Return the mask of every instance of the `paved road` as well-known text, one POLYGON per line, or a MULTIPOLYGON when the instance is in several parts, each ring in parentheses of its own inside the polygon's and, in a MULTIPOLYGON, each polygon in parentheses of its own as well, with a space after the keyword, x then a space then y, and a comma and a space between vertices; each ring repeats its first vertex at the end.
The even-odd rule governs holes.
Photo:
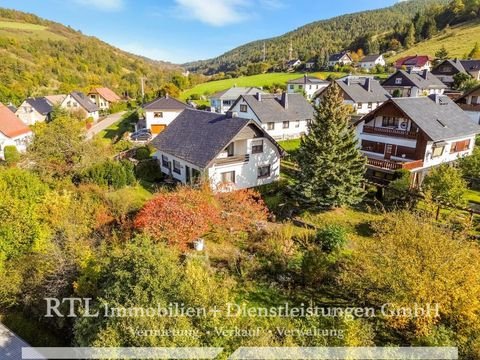
POLYGON ((95 125, 87 131, 87 138, 91 138, 98 133, 112 125, 121 119, 122 117, 126 112, 120 112, 113 114, 109 115, 95 125))

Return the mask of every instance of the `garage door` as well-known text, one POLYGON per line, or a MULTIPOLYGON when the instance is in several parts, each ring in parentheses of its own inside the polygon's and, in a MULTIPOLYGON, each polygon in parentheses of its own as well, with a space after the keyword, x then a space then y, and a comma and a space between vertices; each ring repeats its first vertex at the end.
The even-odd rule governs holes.
POLYGON ((158 134, 162 132, 166 127, 166 125, 151 125, 151 128, 152 134, 158 134))

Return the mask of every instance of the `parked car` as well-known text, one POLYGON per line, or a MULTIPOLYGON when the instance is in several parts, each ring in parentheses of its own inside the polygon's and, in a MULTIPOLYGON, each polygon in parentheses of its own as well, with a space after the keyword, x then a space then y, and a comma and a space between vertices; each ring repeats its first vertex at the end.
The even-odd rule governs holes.
POLYGON ((142 129, 135 132, 130 135, 130 139, 133 141, 143 141, 143 142, 151 140, 152 136, 150 129, 142 129))

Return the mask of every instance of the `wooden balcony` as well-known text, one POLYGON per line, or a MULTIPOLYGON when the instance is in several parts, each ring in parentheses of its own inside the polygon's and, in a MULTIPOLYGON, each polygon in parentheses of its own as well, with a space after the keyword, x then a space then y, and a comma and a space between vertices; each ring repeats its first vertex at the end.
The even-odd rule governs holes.
POLYGON ((398 137, 410 139, 416 139, 417 137, 417 132, 415 131, 407 131, 396 129, 380 127, 367 126, 363 126, 363 133, 380 135, 394 137, 398 137))
POLYGON ((229 156, 231 157, 218 158, 214 161, 216 165, 222 165, 238 163, 249 162, 250 155, 248 154, 244 154, 246 155, 229 156))
POLYGON ((423 160, 417 160, 409 162, 402 162, 390 160, 368 158, 367 163, 368 165, 383 169, 395 171, 401 169, 412 170, 423 166, 423 160))

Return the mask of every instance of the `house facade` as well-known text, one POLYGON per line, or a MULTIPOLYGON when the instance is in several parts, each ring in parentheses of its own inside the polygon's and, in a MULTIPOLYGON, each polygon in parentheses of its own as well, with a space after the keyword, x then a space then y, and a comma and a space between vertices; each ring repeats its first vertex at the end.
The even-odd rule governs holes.
POLYGON ((475 124, 480 124, 480 86, 479 86, 464 94, 464 95, 456 100, 456 102, 465 112, 475 124))
POLYGON ((100 114, 100 110, 84 93, 76 91, 68 94, 62 102, 60 106, 70 112, 83 112, 86 119, 91 117, 94 121, 98 121, 100 114))
POLYGON ((4 160, 4 151, 6 146, 15 146, 20 153, 25 152, 28 145, 33 135, 33 134, 29 127, 22 122, 12 111, 2 104, 0 104, 0 158, 4 160))
POLYGON ((383 66, 387 65, 386 64, 385 60, 382 54, 376 54, 372 55, 368 55, 366 56, 361 60, 360 60, 358 64, 360 68, 364 70, 369 71, 373 69, 378 65, 383 66))
POLYGON ((101 88, 95 88, 91 90, 88 94, 89 99, 102 111, 108 110, 112 104, 116 103, 121 101, 121 98, 115 92, 108 88, 103 87, 101 88))
POLYGON ((361 150, 367 158, 367 178, 376 184, 385 185, 395 178, 395 171, 405 169, 411 172, 411 179, 412 185, 417 187, 421 185, 426 175, 431 168, 444 163, 450 163, 462 157, 471 155, 475 142, 475 137, 480 131, 480 126, 473 124, 466 114, 448 97, 440 95, 432 95, 428 97, 410 98, 392 98, 357 122, 356 129, 361 150))
POLYGON ((269 94, 266 95, 259 93, 255 95, 246 95, 239 97, 230 110, 235 113, 240 117, 253 120, 275 140, 299 138, 308 132, 308 125, 314 114, 314 107, 300 94, 294 94, 284 93, 280 96, 269 94))
POLYGON ((348 53, 349 52, 340 52, 342 53, 338 53, 330 55, 328 59, 327 64, 329 67, 333 67, 337 65, 341 66, 346 65, 350 65, 354 62, 348 53))
MULTIPOLYGON (((340 87, 341 93, 344 100, 344 104, 348 105, 352 107, 352 113, 358 115, 364 115, 375 109, 386 101, 392 96, 381 86, 379 82, 372 77, 360 76, 348 76, 342 79, 336 80, 334 84, 340 87)), ((317 95, 317 103, 321 102, 326 91, 325 89, 317 95)), ((333 84, 328 86, 334 86, 333 84)))
POLYGON ((227 112, 238 98, 243 95, 254 95, 258 93, 266 94, 262 89, 255 87, 235 87, 222 91, 216 93, 210 96, 210 104, 213 112, 224 114, 227 112))
POLYGON ((296 70, 302 63, 299 59, 294 59, 287 61, 285 65, 286 70, 292 72, 296 70))
POLYGON ((382 85, 393 97, 415 97, 426 96, 434 94, 442 95, 447 87, 443 82, 430 72, 427 69, 420 72, 399 70, 385 80, 382 85))
POLYGON ((398 59, 394 64, 394 67, 398 70, 406 70, 414 72, 420 72, 424 70, 431 71, 432 69, 432 61, 430 57, 426 55, 412 55, 414 56, 409 56, 398 59))
POLYGON ((184 110, 191 107, 190 106, 176 99, 167 95, 144 105, 143 108, 145 115, 146 128, 150 130, 155 135, 160 133, 165 130, 176 117, 184 110))
POLYGON ((152 141, 152 145, 157 149, 155 156, 158 160, 162 172, 181 183, 191 185, 196 183, 200 180, 208 181, 213 190, 221 191, 250 188, 278 181, 280 174, 280 159, 283 151, 278 144, 255 122, 249 119, 236 117, 232 111, 225 115, 190 109, 187 109, 172 122, 169 127, 152 141))
POLYGON ((323 80, 316 77, 304 75, 304 77, 288 81, 287 84, 287 91, 289 94, 296 93, 302 94, 304 93, 307 99, 310 100, 313 98, 316 93, 327 87, 330 83, 329 81, 323 80))
POLYGON ((53 109, 53 105, 47 98, 43 97, 39 97, 35 98, 29 98, 24 101, 16 110, 15 115, 25 124, 29 126, 34 124, 38 122, 42 122, 50 120, 50 116, 53 109))

